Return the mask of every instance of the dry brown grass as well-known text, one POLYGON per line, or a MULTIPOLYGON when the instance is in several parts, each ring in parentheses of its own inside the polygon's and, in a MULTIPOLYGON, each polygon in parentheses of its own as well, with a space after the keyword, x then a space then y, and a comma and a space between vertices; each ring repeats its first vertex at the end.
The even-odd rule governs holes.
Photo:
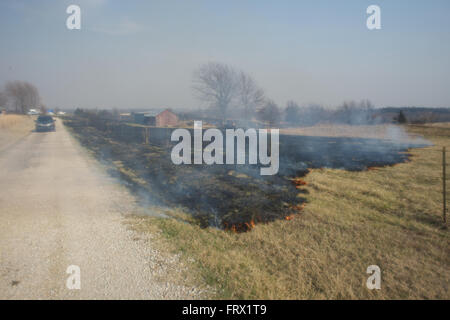
POLYGON ((22 137, 32 131, 34 125, 32 117, 22 115, 6 114, 7 115, 2 114, 0 117, 0 150, 4 148, 13 143, 22 137))
POLYGON ((295 135, 317 136, 336 137, 348 137, 371 138, 401 141, 410 140, 415 138, 419 135, 412 133, 406 134, 405 127, 391 124, 375 125, 344 125, 322 124, 309 127, 293 128, 285 128, 280 130, 280 134, 295 135))
POLYGON ((250 233, 235 234, 210 228, 204 229, 172 219, 139 217, 139 231, 161 233, 164 245, 177 252, 181 252, 185 258, 198 273, 199 279, 216 288, 218 298, 274 299, 449 299, 450 266, 449 231, 441 227, 441 146, 450 144, 450 131, 441 128, 421 126, 413 126, 408 129, 411 133, 426 135, 436 146, 412 150, 412 162, 363 172, 354 172, 326 169, 315 170, 305 177, 308 203, 305 209, 292 220, 257 225, 250 233), (367 267, 374 264, 380 266, 382 273, 381 290, 370 291, 366 287, 367 267))
POLYGON ((449 128, 450 126, 450 122, 439 122, 435 123, 426 124, 423 126, 439 127, 445 128, 449 128))
POLYGON ((10 128, 17 125, 19 123, 23 121, 24 117, 25 116, 17 115, 0 115, 0 129, 3 129, 10 128))

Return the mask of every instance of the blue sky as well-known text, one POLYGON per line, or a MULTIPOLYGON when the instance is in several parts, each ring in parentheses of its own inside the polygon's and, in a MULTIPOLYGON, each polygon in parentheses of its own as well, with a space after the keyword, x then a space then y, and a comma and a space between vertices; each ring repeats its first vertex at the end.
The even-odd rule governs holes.
POLYGON ((450 0, 421 1, 406 0, 278 1, 257 0, 159 1, 79 0, 63 1, 1 0, 0 5, 0 85, 9 80, 26 80, 35 84, 40 90, 44 103, 51 107, 124 108, 182 107, 193 108, 199 105, 192 92, 192 73, 200 64, 211 61, 227 63, 250 73, 266 91, 267 95, 282 106, 291 98, 301 104, 317 103, 332 107, 346 100, 370 99, 378 106, 402 106, 406 105, 450 107, 450 0), (366 27, 366 7, 374 3, 381 7, 382 30, 369 31, 366 27), (67 18, 66 9, 71 3, 81 6, 81 30, 67 30, 65 23, 67 18))

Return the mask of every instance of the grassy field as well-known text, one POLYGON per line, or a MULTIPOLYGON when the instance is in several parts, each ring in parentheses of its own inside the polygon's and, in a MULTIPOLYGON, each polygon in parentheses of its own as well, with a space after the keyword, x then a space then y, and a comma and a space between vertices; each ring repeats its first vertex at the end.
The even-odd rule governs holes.
POLYGON ((0 150, 7 147, 8 145, 12 144, 19 139, 29 133, 30 133, 34 125, 32 117, 22 115, 6 114, 7 115, 2 114, 0 117, 0 150))
POLYGON ((25 118, 26 120, 26 116, 17 115, 11 114, 13 115, 5 114, 1 114, 0 117, 0 130, 9 129, 16 126, 24 121, 25 118))
POLYGON ((259 224, 250 232, 237 234, 210 228, 203 228, 171 219, 137 216, 132 218, 129 226, 142 232, 159 233, 159 245, 175 252, 179 252, 197 276, 197 281, 202 282, 213 288, 215 293, 211 298, 278 299, 421 299, 427 298, 449 299, 450 266, 449 231, 442 226, 441 157, 440 148, 445 145, 450 146, 450 130, 444 126, 410 126, 407 131, 416 135, 422 135, 434 143, 432 147, 411 150, 411 162, 360 172, 325 169, 314 170, 304 178, 307 183, 300 195, 307 198, 308 203, 302 212, 291 220, 281 220, 265 224, 259 224), (381 290, 367 290, 366 285, 367 275, 366 270, 369 265, 378 265, 381 269, 381 290))

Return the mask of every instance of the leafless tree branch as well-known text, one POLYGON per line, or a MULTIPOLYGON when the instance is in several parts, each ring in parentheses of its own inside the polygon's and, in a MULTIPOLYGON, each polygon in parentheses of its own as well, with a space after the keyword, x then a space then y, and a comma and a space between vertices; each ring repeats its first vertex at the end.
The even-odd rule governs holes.
POLYGON ((251 76, 242 71, 241 71, 239 75, 239 81, 238 85, 239 89, 239 102, 241 103, 244 110, 244 118, 248 120, 254 114, 256 110, 263 106, 265 99, 264 95, 264 91, 259 87, 251 76))
POLYGON ((196 92, 199 99, 209 104, 210 107, 216 108, 223 120, 226 118, 227 110, 237 95, 237 73, 232 67, 224 64, 211 62, 203 65, 194 73, 194 85, 193 87, 196 92))
POLYGON ((5 91, 7 96, 11 101, 14 107, 16 112, 21 113, 26 113, 29 108, 37 108, 40 103, 40 99, 38 91, 36 87, 30 83, 21 81, 14 81, 6 83, 5 87, 5 91))

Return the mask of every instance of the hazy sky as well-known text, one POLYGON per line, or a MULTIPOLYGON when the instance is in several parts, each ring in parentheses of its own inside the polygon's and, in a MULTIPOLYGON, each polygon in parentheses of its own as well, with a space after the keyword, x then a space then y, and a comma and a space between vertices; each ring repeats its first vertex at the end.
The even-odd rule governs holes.
POLYGON ((0 0, 0 85, 9 80, 26 80, 35 84, 41 92, 44 103, 51 107, 119 108, 194 107, 199 106, 192 92, 192 73, 200 64, 211 61, 227 63, 249 72, 266 91, 267 95, 283 107, 290 98, 301 104, 314 103, 334 106, 345 100, 370 99, 377 106, 402 106, 406 105, 450 107, 450 0, 421 1, 403 0, 282 1, 268 0, 143 1, 95 0, 48 1, 0 0), (374 3, 381 7, 382 30, 369 31, 366 26, 366 7, 374 3), (81 6, 81 30, 67 30, 66 25, 66 9, 71 3, 81 6))

